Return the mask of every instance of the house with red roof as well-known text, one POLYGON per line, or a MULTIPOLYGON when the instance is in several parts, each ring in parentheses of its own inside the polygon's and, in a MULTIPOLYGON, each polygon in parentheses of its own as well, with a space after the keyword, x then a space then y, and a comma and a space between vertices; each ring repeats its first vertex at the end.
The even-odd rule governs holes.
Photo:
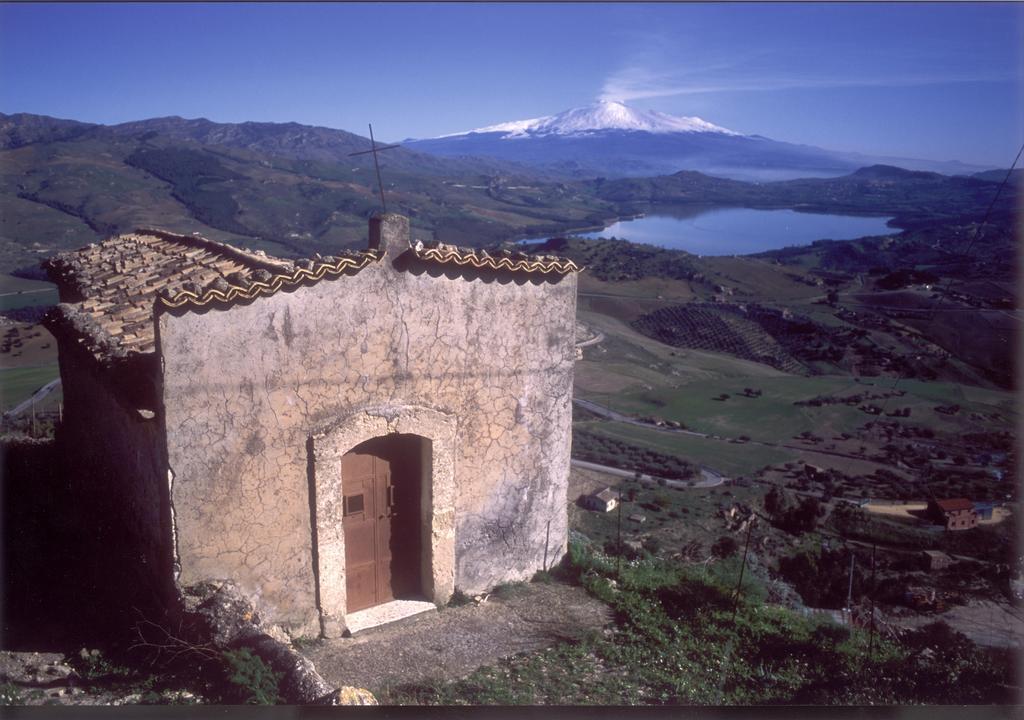
POLYGON ((963 530, 976 527, 978 523, 978 516, 973 502, 965 498, 954 498, 952 499, 934 499, 929 501, 927 512, 934 522, 945 525, 947 530, 963 530))

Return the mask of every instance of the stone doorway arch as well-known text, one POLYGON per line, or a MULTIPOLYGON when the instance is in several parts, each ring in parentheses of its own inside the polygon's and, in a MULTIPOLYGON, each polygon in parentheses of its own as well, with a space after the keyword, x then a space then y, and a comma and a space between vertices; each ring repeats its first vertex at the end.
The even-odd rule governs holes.
POLYGON ((342 458, 352 449, 372 439, 396 435, 413 435, 423 439, 417 445, 423 454, 419 457, 421 498, 420 506, 421 590, 426 599, 439 604, 446 603, 454 591, 455 556, 455 488, 454 469, 456 422, 455 416, 420 406, 386 406, 365 408, 347 415, 312 437, 310 444, 310 484, 313 533, 313 563, 322 633, 327 637, 337 637, 345 631, 347 601, 345 558, 345 536, 343 527, 344 499, 342 488, 342 458))

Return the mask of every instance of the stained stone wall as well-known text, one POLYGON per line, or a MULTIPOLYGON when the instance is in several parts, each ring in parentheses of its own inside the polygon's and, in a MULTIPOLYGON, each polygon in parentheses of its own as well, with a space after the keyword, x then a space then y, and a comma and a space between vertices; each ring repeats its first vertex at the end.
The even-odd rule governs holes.
POLYGON ((138 405, 138 394, 125 390, 122 375, 100 364, 72 338, 58 334, 64 409, 63 420, 58 433, 58 451, 64 455, 70 489, 89 533, 78 540, 90 564, 87 572, 95 579, 93 601, 108 603, 99 597, 113 597, 147 611, 164 606, 174 598, 172 532, 164 445, 159 420, 152 411, 138 405))
POLYGON ((273 621, 301 630, 316 629, 326 600, 332 615, 343 611, 329 589, 343 586, 343 567, 328 539, 340 534, 341 510, 331 503, 333 460, 366 437, 335 432, 361 416, 374 428, 421 435, 434 440, 436 499, 432 501, 433 599, 444 602, 454 588, 474 593, 505 581, 525 579, 564 554, 567 533, 566 490, 569 467, 576 283, 575 274, 547 279, 497 272, 432 267, 409 259, 407 219, 392 215, 385 218, 382 246, 387 256, 354 275, 328 280, 226 309, 160 314, 157 347, 163 358, 164 418, 181 585, 211 578, 233 578, 273 621), (326 555, 314 563, 315 540, 326 555))

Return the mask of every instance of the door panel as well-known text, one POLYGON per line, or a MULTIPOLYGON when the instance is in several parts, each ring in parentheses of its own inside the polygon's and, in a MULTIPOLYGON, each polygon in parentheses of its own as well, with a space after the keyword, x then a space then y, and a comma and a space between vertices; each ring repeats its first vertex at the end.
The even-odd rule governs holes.
POLYGON ((351 612, 378 604, 390 594, 390 588, 383 585, 389 581, 390 572, 381 573, 381 547, 389 544, 389 522, 387 518, 387 486, 390 476, 388 463, 382 459, 366 453, 349 453, 342 458, 342 478, 344 501, 343 531, 345 536, 347 611, 351 612))
POLYGON ((368 441, 342 457, 343 525, 345 544, 347 612, 357 611, 401 597, 417 597, 421 595, 420 568, 420 447, 415 436, 392 436, 368 441))

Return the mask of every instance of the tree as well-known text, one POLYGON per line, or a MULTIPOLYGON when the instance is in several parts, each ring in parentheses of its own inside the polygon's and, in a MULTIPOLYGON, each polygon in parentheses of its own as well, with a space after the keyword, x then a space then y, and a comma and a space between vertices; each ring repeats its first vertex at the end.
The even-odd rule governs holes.
POLYGON ((730 536, 721 536, 712 546, 711 551, 714 556, 718 558, 723 559, 730 557, 736 553, 738 549, 738 544, 734 538, 730 536))
POLYGON ((764 503, 765 509, 768 514, 773 516, 779 512, 783 506, 783 497, 777 486, 773 486, 764 497, 764 503))

